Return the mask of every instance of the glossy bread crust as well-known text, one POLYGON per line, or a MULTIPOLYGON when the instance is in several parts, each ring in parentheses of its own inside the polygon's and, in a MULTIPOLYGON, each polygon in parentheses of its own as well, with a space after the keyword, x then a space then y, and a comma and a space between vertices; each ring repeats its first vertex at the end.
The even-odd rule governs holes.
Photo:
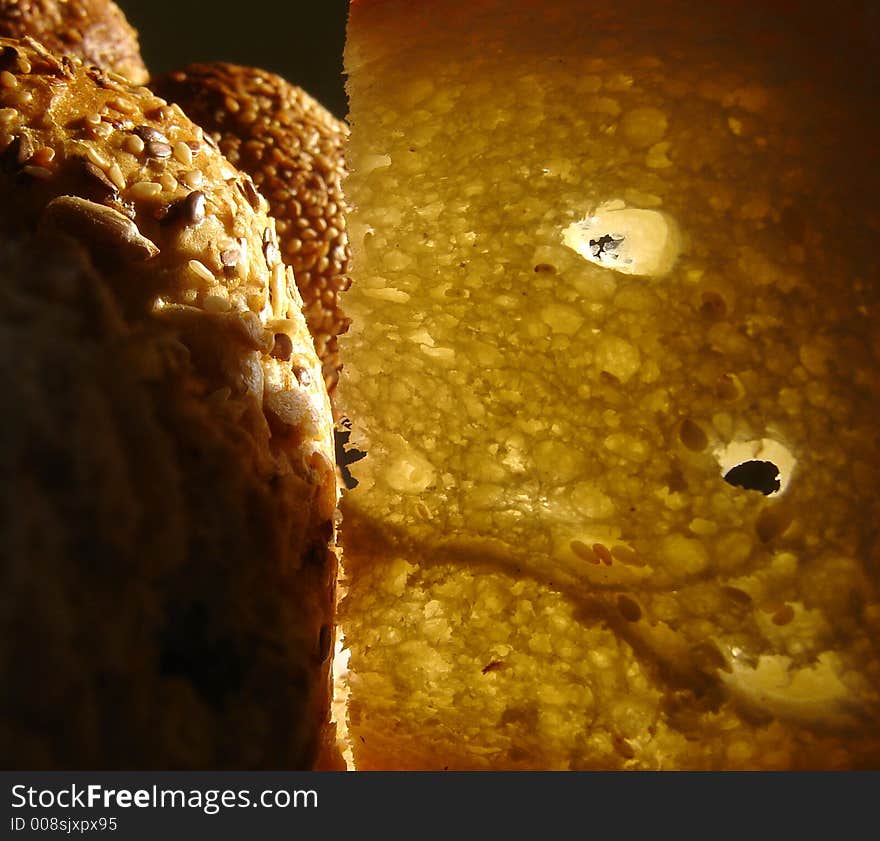
POLYGON ((145 84, 150 76, 141 57, 137 32, 129 23, 119 6, 111 0, 0 0, 0 36, 14 38, 33 37, 55 52, 80 57, 83 61, 123 75, 136 84, 145 84))

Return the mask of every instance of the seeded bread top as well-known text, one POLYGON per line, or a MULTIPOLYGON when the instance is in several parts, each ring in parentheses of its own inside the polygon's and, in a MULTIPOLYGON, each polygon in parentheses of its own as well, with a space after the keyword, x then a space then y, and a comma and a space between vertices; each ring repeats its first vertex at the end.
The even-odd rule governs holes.
POLYGON ((0 0, 0 36, 18 38, 32 36, 50 49, 58 53, 78 56, 86 62, 119 73, 137 84, 145 84, 149 76, 140 54, 137 32, 128 22, 120 8, 111 0, 0 0))
POLYGON ((260 401, 273 434, 272 441, 297 473, 325 487, 322 508, 326 519, 335 508, 335 492, 328 480, 333 460, 332 429, 328 399, 291 270, 281 260, 274 223, 251 179, 229 164, 202 130, 181 112, 145 88, 133 87, 121 77, 66 57, 58 59, 33 41, 0 40, 0 154, 2 158, 1 188, 15 197, 0 212, 0 227, 26 229, 38 224, 62 230, 87 243, 101 268, 124 266, 135 281, 118 290, 130 318, 162 318, 186 325, 192 342, 204 352, 204 375, 211 387, 260 401))
POLYGON ((249 174, 268 201, 277 226, 282 256, 292 265, 305 305, 304 312, 323 365, 325 378, 332 398, 340 367, 336 337, 349 326, 339 304, 339 294, 347 288, 349 252, 342 181, 345 175, 343 144, 349 128, 304 91, 275 74, 263 70, 219 62, 191 65, 156 79, 153 87, 163 96, 181 106, 187 114, 213 136, 226 158, 249 174))
POLYGON ((22 677, 0 693, 1 731, 21 767, 306 767, 313 762, 328 715, 330 655, 333 649, 335 476, 329 401, 293 279, 280 257, 273 221, 251 180, 236 170, 180 109, 117 76, 68 58, 57 58, 35 42, 0 40, 0 310, 0 340, 12 417, 0 435, 0 456, 13 472, 0 494, 4 564, 0 570, 1 659, 22 677), (33 703, 44 682, 46 661, 53 680, 44 704, 33 703), (26 651, 12 641, 30 639, 26 651))

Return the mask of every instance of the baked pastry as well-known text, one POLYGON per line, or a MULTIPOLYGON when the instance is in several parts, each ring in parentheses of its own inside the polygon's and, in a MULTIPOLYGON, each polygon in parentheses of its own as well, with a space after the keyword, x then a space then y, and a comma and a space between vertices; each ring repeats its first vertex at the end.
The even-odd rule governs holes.
POLYGON ((0 39, 0 61, 11 78, 0 97, 0 287, 5 407, 0 455, 4 468, 0 519, 4 525, 0 601, 3 674, 2 702, 3 762, 13 767, 196 768, 304 768, 314 763, 328 718, 336 558, 334 548, 336 489, 330 405, 291 271, 281 259, 273 221, 251 179, 232 166, 180 109, 115 75, 52 54, 35 42, 0 39))
POLYGON ((146 84, 150 76, 141 57, 137 32, 129 23, 119 6, 111 0, 0 0, 0 36, 14 38, 33 37, 55 53, 79 56, 83 61, 123 75, 136 84, 146 84))
POLYGON ((178 105, 216 140, 222 153, 236 166, 251 175, 275 217, 282 257, 293 267, 296 281, 304 302, 304 313, 323 365, 325 380, 332 400, 340 367, 336 338, 349 324, 340 306, 338 295, 348 287, 349 248, 346 230, 346 204, 341 187, 345 172, 343 145, 348 133, 346 125, 305 92, 277 75, 263 70, 221 62, 191 65, 156 78, 152 86, 162 96, 178 105))
POLYGON ((351 7, 346 57, 352 138, 347 149, 353 284, 343 301, 353 325, 344 340, 339 402, 366 457, 351 468, 360 483, 343 501, 344 598, 339 609, 348 667, 349 749, 358 768, 847 768, 880 766, 880 523, 875 476, 880 472, 877 211, 879 134, 872 86, 878 65, 861 4, 845 2, 831 19, 802 4, 659 2, 357 0, 351 7))

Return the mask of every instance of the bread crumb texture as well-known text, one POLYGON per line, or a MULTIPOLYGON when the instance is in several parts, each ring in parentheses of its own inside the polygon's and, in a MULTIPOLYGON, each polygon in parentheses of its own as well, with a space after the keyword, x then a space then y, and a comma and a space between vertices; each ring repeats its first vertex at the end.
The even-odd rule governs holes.
POLYGON ((671 2, 654 8, 626 0, 587 12, 582 4, 444 0, 416 5, 389 0, 352 6, 346 55, 353 135, 348 150, 354 283, 343 301, 353 326, 343 341, 342 409, 353 422, 352 440, 368 455, 351 467, 359 484, 344 501, 347 590, 340 619, 349 650, 350 732, 358 767, 497 768, 846 768, 880 764, 878 538, 880 347, 877 337, 877 123, 867 87, 846 65, 863 45, 845 14, 839 29, 798 9, 671 2))
POLYGON ((5 390, 0 453, 5 468, 0 500, 3 542, 0 590, 3 671, 1 733, 5 759, 17 767, 188 768, 308 767, 314 760, 328 715, 329 663, 333 646, 335 473, 330 406, 291 271, 283 265, 265 200, 178 108, 113 74, 53 55, 36 43, 0 39, 3 89, 0 93, 0 233, 0 363, 5 390))
POLYGON ((54 52, 79 57, 85 62, 121 74, 136 84, 145 84, 150 76, 141 56, 137 32, 129 23, 119 6, 111 0, 0 0, 0 36, 15 38, 32 37, 54 52))
POLYGON ((214 138, 227 159, 249 175, 266 198, 276 223, 282 257, 292 266, 304 304, 305 317, 322 363, 328 390, 333 399, 340 369, 337 336, 347 329, 348 321, 340 307, 339 294, 348 287, 349 248, 346 227, 346 205, 342 190, 345 167, 342 148, 349 129, 306 92, 273 73, 253 68, 218 62, 192 65, 157 78, 152 86, 166 99, 176 103, 214 138))

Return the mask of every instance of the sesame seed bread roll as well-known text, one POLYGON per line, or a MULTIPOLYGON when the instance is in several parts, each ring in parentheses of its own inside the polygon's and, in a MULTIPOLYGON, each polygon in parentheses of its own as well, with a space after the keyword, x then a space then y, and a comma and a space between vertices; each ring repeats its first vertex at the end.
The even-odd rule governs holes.
POLYGON ((346 172, 342 148, 349 129, 306 92, 277 75, 263 70, 220 62, 191 65, 154 79, 153 87, 160 95, 177 104, 215 139, 224 155, 252 178, 269 203, 271 213, 275 217, 282 257, 293 267, 297 284, 304 301, 304 313, 323 365, 324 375, 332 401, 341 366, 336 337, 347 329, 348 321, 340 307, 339 296, 349 286, 348 269, 349 252, 342 181, 346 172))
POLYGON ((307 768, 314 763, 328 718, 334 599, 336 483, 330 405, 291 271, 280 258, 273 220, 249 177, 234 169, 180 109, 112 74, 51 55, 35 43, 0 39, 0 61, 17 82, 0 97, 0 216, 3 373, 7 401, 0 453, 5 469, 2 500, 3 558, 0 603, 4 673, 17 675, 2 688, 4 726, 14 732, 3 760, 17 767, 307 768))
POLYGON ((145 84, 150 77, 141 56, 137 32, 130 24, 121 9, 111 0, 0 0, 0 36, 14 38, 32 37, 54 52, 80 57, 83 61, 123 75, 135 84, 145 84))
POLYGON ((880 298, 877 50, 867 4, 845 0, 830 18, 818 2, 673 0, 585 3, 578 0, 357 0, 351 5, 346 50, 351 138, 346 150, 353 283, 342 301, 353 322, 342 343, 339 407, 352 421, 352 441, 368 455, 350 467, 359 484, 343 499, 344 597, 339 607, 348 685, 349 745, 356 768, 551 769, 880 768, 880 446, 880 298))

